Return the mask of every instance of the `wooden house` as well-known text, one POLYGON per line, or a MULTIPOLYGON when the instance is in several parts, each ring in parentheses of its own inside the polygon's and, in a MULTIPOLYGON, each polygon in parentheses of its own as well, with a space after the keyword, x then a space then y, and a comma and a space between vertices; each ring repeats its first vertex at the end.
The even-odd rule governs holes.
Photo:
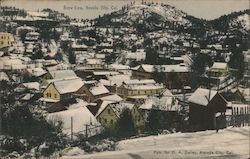
POLYGON ((190 81, 190 73, 191 73, 187 66, 179 64, 175 65, 149 65, 143 64, 136 67, 132 68, 132 78, 139 79, 154 79, 156 74, 156 73, 160 73, 163 77, 164 75, 165 82, 162 82, 168 85, 172 88, 175 87, 177 88, 182 87, 183 84, 188 85, 190 81))
POLYGON ((75 79, 62 80, 58 81, 52 82, 47 86, 43 92, 43 96, 42 100, 46 102, 56 102, 62 100, 68 99, 73 97, 73 93, 74 93, 83 85, 83 81, 81 79, 77 78, 75 79))
POLYGON ((174 98, 174 96, 150 96, 141 103, 143 104, 140 104, 139 109, 143 116, 146 121, 148 117, 148 116, 151 111, 156 111, 161 112, 164 118, 168 124, 168 126, 173 128, 178 128, 180 125, 180 117, 179 113, 180 109, 180 104, 179 104, 177 99, 174 98))
POLYGON ((85 83, 82 87, 77 90, 74 95, 83 99, 88 102, 93 102, 103 97, 108 96, 110 92, 109 91, 106 87, 100 84, 98 85, 94 83, 88 83, 90 84, 85 83))
POLYGON ((227 107, 227 102, 221 94, 214 90, 210 90, 202 88, 198 88, 190 97, 188 100, 189 104, 189 123, 193 130, 200 130, 215 129, 219 127, 221 128, 225 127, 226 123, 225 118, 225 114, 227 107), (220 118, 220 121, 216 122, 216 118, 220 118))
POLYGON ((211 68, 209 69, 207 74, 209 74, 209 76, 215 77, 219 77, 228 75, 229 73, 229 69, 227 63, 223 62, 214 62, 211 68))
POLYGON ((49 71, 44 75, 44 79, 66 79, 73 78, 77 78, 77 77, 74 71, 72 70, 52 70, 54 71, 49 71))
POLYGON ((164 86, 161 84, 156 83, 154 80, 127 80, 129 81, 124 81, 122 85, 118 87, 117 88, 117 94, 124 98, 127 98, 133 96, 140 96, 147 95, 160 94, 164 90, 164 86))
POLYGON ((138 107, 134 104, 126 102, 119 102, 105 101, 105 102, 99 109, 96 115, 97 120, 105 127, 111 129, 111 130, 115 128, 115 125, 119 119, 121 114, 122 114, 123 110, 127 108, 128 109, 131 111, 132 119, 133 117, 134 123, 136 128, 139 133, 144 131, 145 127, 145 122, 142 115, 140 113, 138 107))

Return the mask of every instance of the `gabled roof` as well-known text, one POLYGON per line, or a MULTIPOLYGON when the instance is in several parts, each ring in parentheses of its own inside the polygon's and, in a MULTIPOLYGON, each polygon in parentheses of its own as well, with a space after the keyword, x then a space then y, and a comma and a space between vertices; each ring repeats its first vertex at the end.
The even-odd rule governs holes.
POLYGON ((134 70, 139 70, 141 68, 146 72, 154 72, 154 65, 151 65, 144 64, 137 66, 131 69, 134 70))
POLYGON ((108 104, 112 103, 116 103, 118 101, 111 101, 106 100, 102 101, 102 102, 95 116, 96 117, 98 117, 108 105, 108 104))
POLYGON ((138 85, 141 84, 139 85, 148 84, 155 84, 156 82, 152 79, 139 80, 135 79, 136 80, 128 80, 124 81, 124 84, 129 85, 138 85))
POLYGON ((190 103, 199 104, 197 105, 207 106, 209 102, 210 101, 211 101, 218 92, 214 90, 211 90, 202 88, 198 88, 189 98, 188 100, 190 103), (210 95, 210 100, 209 98, 210 95))
POLYGON ((63 111, 48 114, 47 119, 48 120, 54 122, 61 121, 63 122, 62 129, 63 133, 70 135, 71 129, 71 118, 73 118, 73 133, 76 134, 80 133, 81 134, 85 134, 86 130, 86 124, 90 124, 88 127, 88 137, 93 136, 100 133, 101 131, 101 125, 96 119, 86 106, 82 106, 81 106, 83 102, 83 105, 85 105, 86 104, 82 101, 79 101, 78 103, 71 105, 76 108, 72 109, 70 109, 63 111))
POLYGON ((220 69, 224 70, 228 68, 228 67, 227 63, 221 62, 214 62, 212 67, 210 68, 213 69, 220 69))
POLYGON ((36 77, 42 76, 42 75, 46 74, 46 71, 41 68, 30 68, 32 69, 27 69, 27 71, 31 74, 36 77))
POLYGON ((97 85, 97 86, 92 87, 88 90, 94 95, 99 95, 109 93, 109 91, 105 86, 101 85, 97 85))
POLYGON ((141 109, 148 110, 154 109, 153 110, 171 111, 178 111, 180 109, 180 105, 178 103, 176 99, 175 101, 173 97, 163 97, 165 96, 161 97, 151 96, 150 98, 149 96, 139 108, 141 109))
POLYGON ((119 96, 120 95, 115 94, 111 94, 113 95, 110 95, 100 98, 101 100, 110 101, 115 101, 119 102, 123 100, 124 99, 119 96))
POLYGON ((39 90, 39 88, 40 84, 37 82, 29 82, 27 83, 22 83, 23 86, 28 89, 32 89, 39 90))
POLYGON ((71 93, 75 92, 80 88, 82 87, 84 83, 83 82, 80 78, 78 78, 74 79, 62 80, 53 82, 50 84, 53 84, 56 89, 60 94, 71 93))
POLYGON ((124 102, 119 102, 115 103, 110 103, 109 105, 113 110, 118 117, 120 117, 120 116, 122 113, 124 109, 130 109, 130 110, 136 105, 134 103, 124 102))
POLYGON ((141 68, 146 72, 152 73, 156 70, 160 72, 189 72, 189 71, 188 67, 179 65, 147 65, 144 64, 137 66, 131 69, 134 70, 139 70, 141 68))
POLYGON ((59 79, 70 78, 77 77, 74 71, 72 70, 57 70, 55 71, 49 71, 50 75, 55 79, 59 79))

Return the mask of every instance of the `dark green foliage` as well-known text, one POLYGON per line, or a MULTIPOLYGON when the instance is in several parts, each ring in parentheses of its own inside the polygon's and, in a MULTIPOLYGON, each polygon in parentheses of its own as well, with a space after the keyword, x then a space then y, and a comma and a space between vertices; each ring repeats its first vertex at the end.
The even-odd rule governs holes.
POLYGON ((159 110, 154 110, 152 109, 149 114, 147 119, 146 128, 147 131, 154 134, 155 133, 157 133, 162 130, 168 128, 168 124, 166 118, 164 116, 164 112, 159 110))
POLYGON ((63 61, 63 57, 62 52, 58 51, 55 55, 55 59, 59 61, 63 61))
POLYGON ((146 50, 146 58, 145 62, 148 64, 155 64, 157 62, 158 58, 158 54, 154 48, 150 47, 149 46, 146 50))
POLYGON ((234 69, 233 74, 237 79, 241 79, 243 77, 245 69, 244 62, 244 56, 241 48, 238 48, 234 49, 230 58, 229 65, 229 67, 234 69))
POLYGON ((158 83, 162 83, 165 84, 166 82, 166 74, 163 72, 159 72, 155 69, 154 73, 153 71, 153 76, 154 80, 158 83))
POLYGON ((210 56, 206 54, 197 54, 194 58, 193 63, 191 67, 191 69, 198 75, 202 75, 203 73, 204 75, 205 69, 208 65, 209 67, 212 66, 212 60, 210 56))
POLYGON ((136 52, 137 48, 137 46, 135 45, 133 45, 131 50, 132 52, 136 52))
POLYGON ((0 119, 1 135, 7 136, 4 138, 5 142, 0 141, 1 149, 2 149, 8 152, 16 151, 21 154, 30 150, 35 147, 45 143, 47 147, 48 151, 44 152, 45 153, 41 152, 42 155, 49 155, 55 151, 64 148, 65 144, 65 138, 61 132, 61 125, 55 126, 50 124, 41 116, 34 116, 32 112, 31 112, 29 108, 34 105, 24 104, 18 104, 15 98, 13 90, 14 85, 5 82, 1 82, 1 85, 5 83, 5 87, 1 87, 1 92, 5 92, 3 97, 1 95, 0 115, 0 119), (25 140, 26 144, 19 142, 20 138, 21 139, 25 140))
POLYGON ((70 46, 70 42, 68 41, 61 41, 60 43, 61 49, 64 51, 62 52, 67 52, 69 50, 70 46))
POLYGON ((33 60, 38 59, 42 59, 44 57, 44 53, 42 51, 42 47, 40 44, 39 46, 35 48, 34 53, 32 56, 32 58, 33 60))
POLYGON ((72 37, 77 38, 81 37, 80 36, 80 32, 78 27, 72 27, 71 29, 72 37))
POLYGON ((121 115, 120 116, 119 120, 117 122, 117 127, 116 129, 118 138, 119 137, 128 137, 132 136, 136 134, 136 131, 133 120, 131 113, 129 109, 124 109, 121 115))
POLYGON ((76 63, 76 57, 72 49, 70 48, 68 52, 68 55, 69 63, 74 64, 76 63))

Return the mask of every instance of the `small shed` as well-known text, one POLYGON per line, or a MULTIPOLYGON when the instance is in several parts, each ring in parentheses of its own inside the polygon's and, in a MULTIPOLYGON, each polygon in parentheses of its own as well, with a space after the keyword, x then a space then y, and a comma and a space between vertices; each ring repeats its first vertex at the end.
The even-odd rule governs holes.
POLYGON ((195 130, 203 130, 214 129, 218 128, 220 122, 220 128, 226 127, 226 121, 225 114, 227 107, 227 102, 219 92, 214 90, 211 90, 203 88, 198 88, 190 97, 188 100, 189 104, 189 123, 192 129, 195 130), (219 119, 219 121, 217 120, 215 119, 219 119))

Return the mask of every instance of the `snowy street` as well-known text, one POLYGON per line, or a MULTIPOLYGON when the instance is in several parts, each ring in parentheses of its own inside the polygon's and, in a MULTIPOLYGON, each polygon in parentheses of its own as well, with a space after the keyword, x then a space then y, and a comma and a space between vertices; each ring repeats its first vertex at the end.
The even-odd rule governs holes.
POLYGON ((231 127, 224 130, 220 130, 217 134, 215 131, 208 131, 192 133, 178 133, 166 135, 152 136, 134 139, 120 141, 117 146, 118 151, 108 152, 103 152, 94 154, 75 156, 64 156, 61 158, 77 158, 100 159, 116 159, 120 158, 125 159, 151 159, 155 158, 160 159, 170 159, 188 159, 199 158, 228 159, 246 159, 250 157, 249 140, 249 131, 250 127, 236 128, 231 128, 231 127))

